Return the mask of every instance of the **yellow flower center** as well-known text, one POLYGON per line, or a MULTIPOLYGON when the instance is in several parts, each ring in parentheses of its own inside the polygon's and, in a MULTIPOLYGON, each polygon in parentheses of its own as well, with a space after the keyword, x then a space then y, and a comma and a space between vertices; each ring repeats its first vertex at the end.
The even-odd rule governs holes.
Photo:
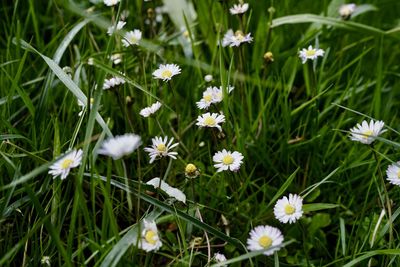
POLYGON ((315 55, 316 54, 316 50, 314 49, 310 50, 307 50, 305 53, 307 57, 311 57, 315 55))
POLYGON ((157 233, 151 230, 147 230, 144 237, 145 237, 146 242, 152 244, 150 245, 155 245, 157 241, 157 233))
POLYGON ((204 123, 205 125, 210 126, 215 126, 216 124, 216 122, 214 118, 210 116, 206 118, 205 117, 204 123))
POLYGON ((225 155, 222 160, 223 164, 228 165, 232 164, 234 161, 234 159, 231 155, 227 154, 229 155, 225 155))
POLYGON ((400 171, 398 171, 397 174, 397 178, 399 178, 400 180, 400 171))
POLYGON ((367 138, 373 134, 373 131, 372 130, 368 130, 363 133, 363 138, 365 139, 369 139, 367 138))
POLYGON ((259 245, 264 248, 267 248, 271 246, 272 244, 272 239, 268 236, 265 235, 261 237, 258 241, 259 245))
POLYGON ((73 160, 69 159, 65 159, 61 164, 61 168, 64 169, 66 169, 70 167, 70 166, 73 162, 73 160))
POLYGON ((138 41, 137 38, 136 38, 133 36, 132 35, 129 39, 130 42, 132 43, 136 43, 138 41))
POLYGON ((206 95, 202 98, 207 102, 211 102, 212 100, 212 95, 206 95))
POLYGON ((161 77, 164 78, 170 78, 172 76, 172 72, 169 70, 163 70, 162 74, 161 72, 161 77))
POLYGON ((164 143, 159 143, 161 144, 158 144, 156 148, 157 148, 157 150, 161 152, 165 152, 166 151, 166 147, 164 143))
POLYGON ((241 42, 245 39, 244 38, 243 32, 240 31, 236 31, 235 34, 236 39, 240 42, 241 42))
POLYGON ((284 209, 285 213, 288 215, 290 215, 294 213, 295 211, 295 207, 291 206, 293 205, 287 204, 284 209))
POLYGON ((190 163, 188 164, 187 165, 185 169, 185 172, 188 173, 194 173, 197 169, 195 165, 190 163))
POLYGON ((90 98, 90 104, 93 104, 94 102, 94 98, 90 98))

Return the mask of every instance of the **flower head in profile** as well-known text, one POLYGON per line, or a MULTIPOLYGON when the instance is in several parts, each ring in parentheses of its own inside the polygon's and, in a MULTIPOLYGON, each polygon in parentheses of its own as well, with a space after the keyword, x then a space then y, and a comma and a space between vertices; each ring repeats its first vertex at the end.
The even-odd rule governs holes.
POLYGON ((115 31, 119 31, 125 26, 126 22, 122 21, 118 21, 116 25, 111 25, 113 26, 108 27, 107 32, 107 34, 111 36, 115 31))
POLYGON ((391 164, 386 171, 387 177, 387 179, 391 184, 400 186, 400 161, 397 162, 392 164, 391 164))
POLYGON ((199 169, 196 167, 197 166, 191 163, 190 163, 186 165, 185 170, 185 176, 188 178, 195 178, 199 176, 200 174, 200 173, 199 169))
POLYGON ((239 170, 242 163, 243 158, 244 158, 242 154, 241 153, 236 151, 232 152, 225 149, 222 149, 224 150, 218 152, 213 156, 214 166, 216 169, 217 167, 217 172, 225 171, 228 170, 233 171, 237 171, 239 170))
POLYGON ((54 163, 50 166, 49 174, 53 175, 53 178, 55 178, 59 175, 62 180, 67 177, 71 169, 76 167, 80 165, 81 163, 83 151, 81 149, 77 150, 73 150, 69 152, 59 159, 54 163))
POLYGON ((351 17, 351 16, 354 12, 356 9, 356 4, 352 3, 348 4, 344 4, 340 6, 339 10, 339 14, 343 19, 347 19, 351 17))
POLYGON ((237 47, 241 45, 243 43, 249 43, 253 41, 253 38, 251 37, 251 33, 245 34, 241 31, 239 30, 234 33, 232 29, 229 29, 225 35, 224 36, 222 42, 222 46, 224 47, 228 46, 232 47, 236 46, 237 47))
POLYGON ((104 141, 101 147, 96 153, 112 157, 115 160, 117 160, 132 153, 135 150, 142 144, 140 136, 130 133, 119 136, 111 137, 104 141))
POLYGON ((146 183, 146 184, 151 185, 155 188, 159 188, 163 191, 169 196, 175 199, 184 203, 186 203, 186 195, 180 190, 171 186, 167 183, 161 180, 160 179, 159 177, 155 177, 146 183))
POLYGON ((358 124, 350 130, 351 133, 350 138, 351 140, 360 142, 364 144, 370 144, 382 133, 386 131, 387 130, 382 130, 384 126, 384 122, 382 121, 377 121, 371 120, 368 125, 368 122, 364 120, 361 124, 362 125, 358 124))
POLYGON ((280 222, 285 223, 293 223, 299 219, 302 215, 303 214, 302 205, 303 199, 299 196, 295 194, 289 194, 289 198, 287 197, 286 196, 278 200, 274 208, 274 214, 277 220, 278 219, 280 222))
POLYGON ((139 114, 144 117, 148 117, 152 115, 159 110, 162 105, 161 103, 157 101, 157 102, 153 104, 149 107, 147 107, 141 110, 139 114))
POLYGON ((153 72, 153 77, 156 79, 161 79, 164 81, 169 81, 174 76, 181 73, 181 70, 179 66, 175 64, 169 64, 163 65, 165 64, 160 64, 159 68, 153 72))
POLYGON ((267 250, 263 254, 268 256, 272 254, 280 249, 284 238, 280 230, 277 228, 266 225, 264 226, 258 226, 251 230, 249 238, 247 240, 247 246, 248 250, 252 251, 263 250, 267 250))
POLYGON ((116 5, 121 1, 119 0, 105 0, 103 1, 106 6, 112 6, 116 5))
POLYGON ((323 56, 325 52, 321 49, 314 48, 310 45, 307 49, 303 48, 299 53, 299 56, 302 61, 302 64, 304 64, 308 59, 313 60, 317 59, 318 56, 323 56))
POLYGON ((241 14, 245 13, 248 9, 249 8, 249 4, 247 3, 240 3, 238 4, 234 4, 234 6, 233 7, 229 9, 231 14, 234 15, 241 14))
POLYGON ((109 79, 107 79, 104 81, 103 88, 105 90, 110 89, 116 87, 125 83, 125 80, 121 78, 116 76, 109 79))
POLYGON ((168 138, 166 135, 163 140, 162 137, 158 137, 152 138, 152 145, 153 146, 144 148, 145 151, 149 153, 150 159, 150 163, 152 163, 158 158, 167 157, 167 156, 172 158, 175 159, 178 154, 177 152, 171 151, 169 151, 179 145, 179 143, 173 143, 174 138, 172 137, 168 142, 168 138))
MULTIPOLYGON (((223 263, 223 262, 227 261, 227 259, 224 254, 217 252, 216 252, 213 257, 214 261, 218 263, 223 263)), ((222 266, 226 266, 228 265, 224 265, 222 266)))
POLYGON ((225 117, 223 114, 213 113, 206 113, 198 116, 196 125, 200 127, 203 127, 216 128, 220 131, 222 131, 222 129, 220 125, 218 124, 225 122, 225 117))
POLYGON ((124 39, 122 39, 122 42, 123 46, 128 47, 131 45, 139 45, 139 42, 142 38, 142 33, 140 30, 136 29, 134 31, 130 31, 128 32, 124 35, 124 39))
POLYGON ((141 236, 138 243, 138 247, 143 250, 147 252, 153 251, 157 251, 162 245, 162 243, 159 237, 158 232, 157 226, 155 222, 156 221, 151 221, 143 220, 143 229, 141 233, 141 236))

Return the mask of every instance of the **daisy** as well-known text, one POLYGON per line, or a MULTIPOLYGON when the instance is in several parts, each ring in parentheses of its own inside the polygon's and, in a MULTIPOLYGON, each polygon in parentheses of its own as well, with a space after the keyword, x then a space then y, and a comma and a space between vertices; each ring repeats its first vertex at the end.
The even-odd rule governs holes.
MULTIPOLYGON (((215 94, 213 99, 213 103, 218 103, 222 101, 223 99, 223 89, 221 85, 219 88, 214 87, 218 90, 215 90, 215 94)), ((234 89, 234 87, 229 85, 227 88, 227 93, 230 94, 234 89)))
POLYGON ((113 64, 117 65, 121 63, 122 61, 122 54, 117 53, 112 55, 111 54, 110 58, 113 62, 113 64))
POLYGON ((185 170, 185 176, 188 178, 195 178, 200 175, 200 173, 198 169, 195 164, 190 163, 186 165, 185 170))
POLYGON ((125 83, 125 80, 121 78, 116 76, 117 77, 113 77, 104 81, 103 88, 105 90, 116 87, 120 85, 125 83))
MULTIPOLYGON (((199 109, 208 109, 210 106, 212 104, 221 102, 223 98, 223 94, 222 87, 221 85, 220 88, 213 86, 215 87, 207 87, 207 89, 203 92, 203 96, 201 100, 195 103, 199 109)), ((234 88, 234 87, 229 85, 227 89, 229 94, 230 93, 231 93, 234 88)))
POLYGON ((153 75, 155 79, 161 79, 164 81, 169 81, 174 76, 181 73, 181 70, 179 66, 175 64, 169 64, 163 65, 165 64, 160 64, 159 68, 153 72, 153 75))
POLYGON ((318 56, 323 56, 324 54, 324 50, 320 49, 313 48, 311 45, 308 48, 308 49, 303 48, 299 53, 299 57, 301 58, 303 64, 309 59, 313 60, 317 59, 318 56))
POLYGON ((251 33, 245 34, 241 31, 236 31, 234 34, 232 29, 229 29, 225 35, 224 36, 222 42, 222 46, 224 47, 229 46, 231 47, 238 46, 242 43, 248 42, 246 43, 248 43, 252 42, 253 38, 251 37, 251 33))
POLYGON ((354 12, 356 8, 356 4, 352 3, 348 4, 345 4, 340 6, 339 11, 339 15, 344 19, 348 19, 354 12))
POLYGON ((264 226, 257 226, 250 232, 250 236, 247 240, 247 248, 251 251, 266 250, 263 254, 268 256, 273 254, 273 253, 281 248, 282 243, 284 239, 281 231, 277 228, 266 225, 264 226))
POLYGON ((101 148, 96 153, 108 156, 113 157, 113 160, 117 160, 132 153, 135 150, 142 144, 141 137, 135 134, 127 134, 129 133, 119 136, 112 137, 103 142, 101 148))
POLYGON ((237 4, 233 4, 235 5, 231 8, 230 7, 230 12, 232 15, 241 14, 245 13, 248 9, 249 5, 248 3, 241 3, 237 4))
POLYGON ((364 120, 361 125, 359 124, 358 124, 350 130, 351 134, 350 138, 351 140, 360 142, 364 144, 371 144, 376 138, 378 136, 382 133, 386 131, 381 129, 385 126, 383 121, 378 121, 374 122, 372 119, 368 125, 368 122, 364 120))
POLYGON ((208 74, 204 76, 204 80, 207 82, 211 82, 213 80, 213 76, 210 74, 208 74))
POLYGON ((131 45, 139 45, 139 41, 140 41, 142 37, 142 33, 140 30, 136 29, 134 31, 130 31, 125 34, 124 39, 122 39, 123 46, 128 47, 131 45))
POLYGON ((80 165, 81 164, 82 156, 83 151, 80 149, 78 150, 73 150, 62 157, 50 166, 49 174, 52 174, 54 179, 55 178, 60 175, 60 177, 63 181, 68 175, 71 169, 76 167, 80 165))
POLYGON ((163 191, 169 196, 175 198, 175 199, 184 203, 186 203, 186 195, 180 190, 171 186, 167 183, 161 180, 160 179, 159 177, 155 177, 146 183, 146 184, 151 185, 155 188, 159 188, 163 191))
POLYGON ((172 143, 174 139, 173 136, 168 143, 168 138, 169 137, 165 136, 163 141, 162 137, 156 137, 152 139, 152 145, 153 146, 144 148, 145 151, 149 153, 150 159, 150 164, 154 162, 157 158, 166 157, 168 156, 174 159, 175 159, 178 154, 178 153, 173 151, 171 152, 170 150, 175 147, 179 145, 179 143, 172 144, 172 143))
POLYGON ((144 117, 148 117, 152 115, 159 110, 162 105, 161 103, 157 101, 157 102, 153 104, 149 107, 147 107, 141 110, 139 114, 144 117))
POLYGON ((302 207, 302 203, 303 199, 299 196, 295 194, 289 194, 289 198, 286 197, 286 196, 281 199, 278 200, 274 208, 274 214, 277 220, 278 219, 280 222, 285 223, 293 223, 299 219, 302 216, 303 212, 302 207))
POLYGON ((214 164, 214 167, 217 168, 217 172, 225 171, 226 170, 237 171, 239 170, 242 163, 243 158, 244 158, 242 154, 241 153, 236 151, 232 152, 225 149, 222 149, 224 150, 217 152, 213 157, 213 161, 217 164, 214 164))
POLYGON ((162 245, 162 243, 159 237, 158 232, 158 230, 155 221, 151 221, 143 220, 143 229, 138 243, 138 247, 143 250, 147 252, 153 251, 157 251, 162 245))
POLYGON ((218 129, 220 131, 222 131, 222 129, 220 125, 218 124, 225 122, 225 117, 223 114, 213 113, 206 113, 198 116, 196 125, 200 127, 210 127, 210 128, 214 127, 218 129))
POLYGON ((122 21, 117 21, 119 22, 115 25, 111 25, 113 26, 108 27, 107 32, 107 34, 111 36, 115 31, 119 31, 120 30, 125 26, 126 22, 122 21))
POLYGON ((396 185, 400 185, 400 160, 399 162, 391 164, 388 168, 386 172, 387 176, 387 180, 392 184, 396 185))
MULTIPOLYGON (((213 257, 215 261, 215 262, 220 263, 227 261, 227 259, 224 254, 218 253, 219 252, 215 253, 213 257)), ((222 266, 226 266, 228 265, 224 265, 222 266)))
POLYGON ((103 1, 106 6, 113 6, 119 3, 121 1, 119 0, 105 0, 103 1))

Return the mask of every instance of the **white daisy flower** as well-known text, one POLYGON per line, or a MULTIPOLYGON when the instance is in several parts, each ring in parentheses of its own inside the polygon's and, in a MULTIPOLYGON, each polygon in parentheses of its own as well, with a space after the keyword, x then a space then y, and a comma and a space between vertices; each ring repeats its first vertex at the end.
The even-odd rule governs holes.
POLYGON ((53 178, 55 178, 59 175, 62 180, 67 177, 71 169, 76 167, 80 165, 81 164, 82 156, 83 151, 80 149, 78 150, 73 150, 65 155, 50 166, 49 174, 53 175, 53 178))
MULTIPOLYGON (((199 109, 208 109, 210 106, 212 104, 221 102, 223 98, 223 94, 222 87, 221 85, 220 88, 214 87, 207 87, 207 89, 203 92, 203 96, 201 100, 195 103, 199 109)), ((234 88, 235 87, 233 87, 229 85, 228 88, 228 93, 231 93, 234 88)))
POLYGON ((111 54, 110 58, 113 62, 113 64, 117 65, 121 63, 122 61, 122 54, 117 53, 112 55, 111 54))
POLYGON ((121 1, 119 0, 104 0, 104 4, 107 6, 112 6, 116 5, 121 1))
POLYGON ((302 208, 303 202, 302 204, 303 199, 299 196, 295 194, 289 194, 289 198, 286 197, 286 196, 281 199, 278 200, 274 208, 274 214, 276 218, 277 219, 281 222, 283 223, 287 223, 289 222, 290 224, 296 222, 302 216, 303 212, 302 208))
POLYGON ((162 243, 159 237, 158 232, 157 226, 155 222, 156 221, 151 221, 143 220, 143 229, 138 243, 138 247, 143 250, 147 252, 153 251, 157 251, 162 245, 162 243))
POLYGON ((145 151, 149 153, 150 159, 150 164, 154 162, 157 158, 166 157, 168 156, 174 159, 175 159, 178 154, 177 152, 171 151, 170 150, 175 147, 179 145, 179 143, 172 144, 172 143, 174 139, 173 136, 168 143, 168 138, 169 137, 165 136, 163 141, 162 137, 158 137, 152 138, 152 145, 153 146, 144 148, 145 151))
POLYGON ((245 13, 248 9, 249 8, 249 4, 247 3, 240 3, 238 4, 234 4, 234 6, 233 7, 229 9, 231 14, 234 15, 241 14, 245 13))
POLYGON ((139 45, 139 42, 142 38, 142 33, 140 30, 136 29, 133 30, 135 31, 130 31, 125 34, 124 39, 122 39, 123 46, 128 47, 131 45, 139 45))
MULTIPOLYGON (((224 254, 223 254, 216 252, 213 257, 213 260, 214 258, 215 262, 220 263, 227 261, 227 259, 224 254)), ((222 265, 224 267, 228 265, 222 265)))
POLYGON ((241 31, 236 31, 234 34, 232 29, 229 29, 225 35, 224 36, 222 42, 222 46, 224 47, 229 46, 231 47, 238 46, 242 43, 246 43, 245 42, 249 43, 253 41, 253 38, 251 37, 251 33, 245 34, 241 31))
POLYGON ((378 121, 374 122, 372 119, 368 125, 368 122, 364 120, 361 125, 359 124, 358 124, 350 130, 351 134, 350 138, 351 140, 360 142, 364 144, 370 144, 382 133, 386 131, 381 129, 385 126, 383 121, 378 121))
POLYGON ((263 250, 267 249, 263 254, 268 256, 272 254, 280 249, 284 238, 280 230, 277 228, 266 225, 264 226, 257 226, 250 232, 250 236, 247 240, 247 248, 251 251, 263 250))
POLYGON ((200 127, 210 127, 210 128, 214 127, 218 129, 220 131, 222 131, 222 129, 220 125, 218 124, 225 122, 225 116, 222 114, 215 113, 209 114, 211 113, 206 113, 198 116, 196 125, 200 127))
POLYGON ((165 64, 160 64, 159 68, 153 72, 153 75, 155 79, 161 79, 164 81, 169 81, 174 76, 181 73, 181 70, 179 66, 175 64, 169 64, 163 65, 165 64))
POLYGON ((213 76, 210 74, 208 74, 204 76, 204 80, 207 82, 211 82, 213 80, 213 76))
POLYGON ((241 153, 236 151, 232 152, 225 149, 222 149, 224 150, 217 152, 213 157, 213 161, 217 164, 214 164, 214 167, 217 168, 217 172, 225 171, 226 170, 237 171, 239 170, 242 163, 243 158, 244 158, 242 154, 241 153))
MULTIPOLYGON (((78 100, 78 104, 81 108, 81 110, 78 114, 78 115, 80 118, 83 114, 85 110, 86 106, 87 105, 78 99, 77 102, 78 100)), ((94 98, 90 98, 90 107, 91 109, 94 102, 94 98)))
POLYGON ((396 185, 400 185, 400 161, 396 162, 398 163, 394 163, 390 165, 386 171, 387 177, 387 179, 391 184, 396 185))
POLYGON ((171 186, 167 183, 161 180, 160 182, 160 177, 155 177, 146 183, 146 184, 151 185, 155 188, 159 188, 171 197, 175 198, 175 199, 184 203, 186 203, 186 195, 180 190, 171 186))
MULTIPOLYGON (((218 103, 222 101, 223 99, 223 89, 221 85, 219 88, 214 87, 218 90, 213 91, 215 92, 215 94, 213 99, 213 103, 218 103)), ((230 94, 234 89, 234 87, 230 85, 228 85, 227 89, 227 93, 230 94)))
POLYGON ((350 17, 354 12, 356 8, 356 4, 352 3, 348 4, 345 4, 340 6, 339 11, 339 15, 344 19, 346 19, 350 17))
POLYGON ((111 137, 103 142, 101 148, 96 152, 99 154, 105 155, 113 158, 113 160, 117 160, 132 153, 135 150, 142 144, 141 137, 135 134, 128 133, 120 136, 111 137))
POLYGON ((107 79, 104 81, 103 88, 105 90, 116 87, 125 83, 125 80, 121 78, 116 76, 109 79, 107 79))
POLYGON ((152 115, 159 110, 162 105, 161 103, 157 101, 157 102, 153 104, 149 107, 147 107, 141 110, 139 114, 144 117, 148 117, 152 115))
POLYGON ((119 31, 120 30, 125 26, 126 22, 122 21, 117 21, 119 22, 115 25, 111 25, 113 26, 108 27, 107 32, 107 34, 111 36, 115 31, 119 31))
POLYGON ((323 56, 324 54, 324 50, 320 49, 313 48, 311 45, 308 48, 308 49, 303 48, 299 53, 299 57, 301 58, 303 64, 309 59, 313 60, 317 59, 318 56, 323 56))

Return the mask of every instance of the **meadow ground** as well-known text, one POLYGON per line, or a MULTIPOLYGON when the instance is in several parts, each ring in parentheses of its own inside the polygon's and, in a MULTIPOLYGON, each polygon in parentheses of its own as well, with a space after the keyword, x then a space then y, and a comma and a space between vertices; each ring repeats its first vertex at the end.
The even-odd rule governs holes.
POLYGON ((346 7, 344 0, 250 0, 243 4, 232 0, 152 0, 109 0, 59 1, 28 0, 24 1, 7 1, 1 5, 0 66, 0 266, 225 266, 399 266, 400 164, 399 114, 400 96, 400 2, 396 0, 360 0, 346 7))

